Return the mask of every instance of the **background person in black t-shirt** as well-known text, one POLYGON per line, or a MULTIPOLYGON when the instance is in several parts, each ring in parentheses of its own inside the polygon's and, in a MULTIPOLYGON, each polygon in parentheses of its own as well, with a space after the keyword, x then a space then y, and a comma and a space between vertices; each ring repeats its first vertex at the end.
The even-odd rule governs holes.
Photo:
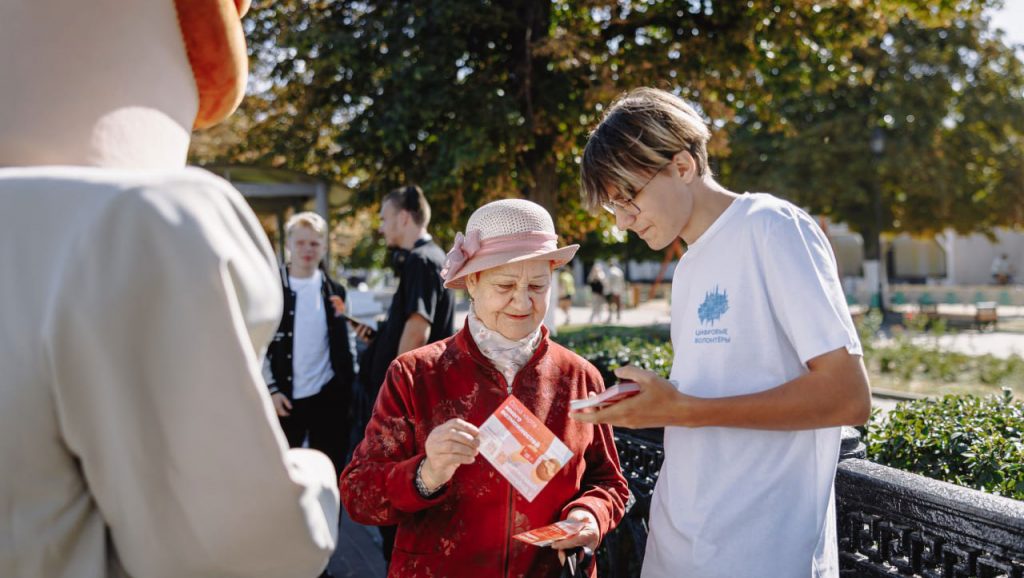
MULTIPOLYGON (((371 404, 362 417, 367 420, 390 363, 399 355, 432 342, 454 335, 454 293, 444 287, 444 281, 440 274, 446 257, 445 251, 435 244, 427 231, 430 218, 430 207, 421 189, 415 186, 407 186, 392 191, 384 197, 380 213, 380 231, 392 252, 392 264, 399 279, 399 284, 390 306, 387 321, 380 326, 375 336, 371 337, 366 326, 357 326, 357 335, 370 342, 361 361, 360 380, 371 404)), ((381 527, 385 560, 389 561, 394 541, 394 527, 381 527)))

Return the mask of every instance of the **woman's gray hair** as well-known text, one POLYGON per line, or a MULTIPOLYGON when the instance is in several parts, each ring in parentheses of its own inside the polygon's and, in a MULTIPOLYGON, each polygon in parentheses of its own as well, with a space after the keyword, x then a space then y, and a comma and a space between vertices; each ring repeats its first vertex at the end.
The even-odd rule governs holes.
POLYGON ((638 88, 627 93, 614 102, 596 129, 590 133, 583 155, 581 171, 581 194, 588 209, 594 210, 611 197, 609 191, 616 191, 626 198, 631 198, 635 189, 654 171, 661 169, 679 152, 686 150, 696 159, 698 176, 710 175, 707 156, 707 144, 710 138, 710 130, 696 110, 682 99, 668 92, 652 88, 638 88))

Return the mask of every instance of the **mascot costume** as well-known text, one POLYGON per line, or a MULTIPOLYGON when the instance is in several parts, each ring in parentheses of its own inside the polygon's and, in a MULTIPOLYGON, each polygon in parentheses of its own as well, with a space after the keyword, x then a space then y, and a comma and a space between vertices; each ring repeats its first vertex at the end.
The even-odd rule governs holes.
POLYGON ((335 546, 339 500, 331 461, 318 452, 288 449, 261 377, 260 361, 281 316, 282 298, 274 255, 257 219, 238 192, 225 181, 185 164, 191 129, 216 124, 236 107, 245 89, 246 55, 240 19, 248 0, 3 0, 0 4, 0 494, 0 576, 5 578, 196 577, 307 577, 319 575, 335 546))

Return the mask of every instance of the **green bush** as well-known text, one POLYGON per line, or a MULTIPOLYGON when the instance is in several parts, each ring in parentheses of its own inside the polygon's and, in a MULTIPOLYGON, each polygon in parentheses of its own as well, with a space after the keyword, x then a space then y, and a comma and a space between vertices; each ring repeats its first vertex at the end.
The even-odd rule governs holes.
POLYGON ((873 414, 866 437, 869 459, 898 469, 1016 499, 1024 499, 1024 403, 1013 401, 1011 392, 1005 389, 1003 395, 983 397, 950 395, 937 399, 926 399, 900 403, 884 417, 873 414))
POLYGON ((618 381, 613 372, 615 368, 630 364, 654 371, 668 378, 673 359, 673 352, 667 329, 644 327, 593 326, 573 330, 561 330, 554 339, 594 364, 601 373, 606 384, 610 385, 618 381))

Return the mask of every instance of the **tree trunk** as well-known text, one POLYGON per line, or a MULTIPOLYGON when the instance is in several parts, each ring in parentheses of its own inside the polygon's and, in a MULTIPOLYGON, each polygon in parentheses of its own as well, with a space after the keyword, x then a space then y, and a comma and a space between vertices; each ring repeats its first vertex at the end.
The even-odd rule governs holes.
POLYGON ((512 48, 512 77, 530 137, 529 146, 520 157, 521 168, 527 177, 521 191, 524 197, 546 207, 553 219, 557 219, 559 181, 557 167, 552 154, 552 128, 537 119, 545 114, 536 108, 536 103, 546 101, 536 93, 546 84, 542 81, 547 73, 548 57, 535 55, 535 48, 545 42, 549 35, 552 4, 549 0, 518 0, 509 3, 511 10, 517 15, 519 24, 510 35, 512 48))
POLYGON ((553 160, 543 159, 535 169, 533 169, 535 177, 535 186, 529 190, 528 197, 533 201, 541 205, 550 212, 553 219, 557 219, 558 201, 558 177, 557 168, 553 160))

